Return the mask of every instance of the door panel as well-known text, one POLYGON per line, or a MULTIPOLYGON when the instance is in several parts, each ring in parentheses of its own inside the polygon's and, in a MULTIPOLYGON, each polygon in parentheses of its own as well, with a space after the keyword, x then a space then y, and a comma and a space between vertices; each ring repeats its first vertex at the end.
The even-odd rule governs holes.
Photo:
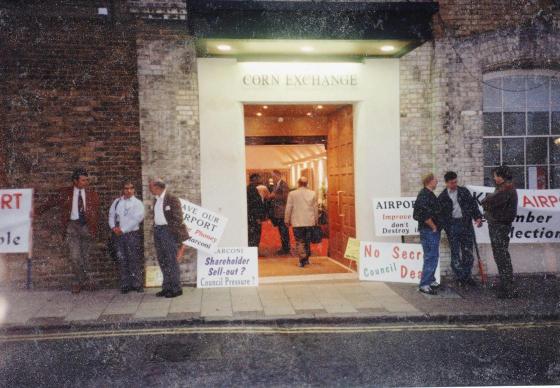
POLYGON ((348 237, 356 237, 355 210, 354 174, 353 131, 353 114, 351 105, 340 109, 329 116, 328 146, 327 153, 328 197, 330 236, 329 246, 330 250, 329 254, 331 258, 338 260, 345 264, 349 262, 343 257, 348 237))

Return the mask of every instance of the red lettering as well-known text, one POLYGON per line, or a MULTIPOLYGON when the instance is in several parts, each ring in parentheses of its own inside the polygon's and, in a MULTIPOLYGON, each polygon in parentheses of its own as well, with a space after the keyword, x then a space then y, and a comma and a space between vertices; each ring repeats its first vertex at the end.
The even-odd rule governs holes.
POLYGON ((550 207, 548 203, 548 198, 545 196, 538 196, 538 198, 541 204, 541 207, 550 207))
POLYGON ((523 202, 522 207, 527 207, 527 204, 531 206, 529 207, 537 207, 539 206, 534 206, 536 205, 532 203, 528 196, 524 195, 526 196, 523 196, 523 202))
POLYGON ((399 247, 397 246, 396 245, 393 249, 392 257, 395 259, 398 259, 400 255, 399 251, 399 247))
POLYGON ((408 268, 406 266, 402 265, 401 264, 400 272, 401 278, 405 278, 408 274, 408 268))
POLYGON ((364 256, 367 257, 372 257, 372 246, 370 245, 365 245, 364 250, 364 256))
POLYGON ((12 198, 11 194, 3 194, 0 201, 0 209, 12 209, 11 204, 12 198))
POLYGON ((559 201, 557 197, 553 196, 549 196, 549 200, 550 202, 552 207, 555 207, 556 205, 559 201))

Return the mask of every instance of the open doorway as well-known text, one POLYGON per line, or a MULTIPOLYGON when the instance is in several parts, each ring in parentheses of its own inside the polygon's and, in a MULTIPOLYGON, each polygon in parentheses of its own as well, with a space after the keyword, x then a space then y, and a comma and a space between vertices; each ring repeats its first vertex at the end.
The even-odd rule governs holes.
MULTIPOLYGON (((355 216, 353 152, 353 129, 352 106, 336 104, 322 105, 244 105, 246 156, 246 185, 252 176, 259 176, 259 193, 264 204, 265 216, 260 228, 259 251, 259 270, 261 278, 286 276, 342 274, 352 273, 351 263, 343 257, 348 237, 356 237, 355 216), (299 260, 294 251, 295 241, 292 228, 282 230, 275 206, 268 197, 280 180, 284 181, 291 191, 297 189, 298 179, 303 176, 307 179, 309 189, 315 192, 319 211, 319 224, 324 236, 320 243, 311 245, 311 264, 302 268, 298 267, 299 260), (281 236, 284 232, 284 244, 289 237, 289 252, 283 247, 281 236)), ((251 240, 255 240, 254 231, 251 240)))

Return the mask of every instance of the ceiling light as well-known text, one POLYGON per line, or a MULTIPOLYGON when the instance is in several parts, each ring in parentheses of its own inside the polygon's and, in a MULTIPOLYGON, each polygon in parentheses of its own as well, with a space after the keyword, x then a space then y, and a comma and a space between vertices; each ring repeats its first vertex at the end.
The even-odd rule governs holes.
POLYGON ((391 52, 395 50, 395 47, 391 45, 385 45, 381 47, 381 51, 386 52, 391 52))
POLYGON ((265 105, 264 104, 263 109, 268 109, 268 107, 269 106, 265 105))
POLYGON ((318 109, 323 109, 323 106, 322 105, 318 105, 317 108, 318 109))
POLYGON ((230 51, 232 47, 229 45, 223 44, 221 44, 217 46, 217 49, 221 51, 230 51))
POLYGON ((560 136, 558 139, 557 137, 554 141, 554 142, 556 145, 560 145, 560 136))
POLYGON ((261 115, 262 117, 262 113, 261 112, 257 112, 256 115, 260 117, 261 115))
POLYGON ((311 112, 307 112, 307 116, 312 116, 312 113, 311 112))
POLYGON ((278 117, 278 122, 281 123, 285 120, 284 119, 283 117, 278 117))
POLYGON ((299 49, 303 52, 313 52, 314 50, 314 48, 310 46, 303 46, 299 49))

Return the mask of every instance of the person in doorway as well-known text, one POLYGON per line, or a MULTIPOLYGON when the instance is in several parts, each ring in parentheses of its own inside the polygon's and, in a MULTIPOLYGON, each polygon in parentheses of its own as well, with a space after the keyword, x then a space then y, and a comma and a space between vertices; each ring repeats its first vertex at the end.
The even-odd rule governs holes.
POLYGON ((52 208, 58 208, 60 212, 60 218, 62 229, 65 233, 65 237, 70 261, 72 265, 74 276, 71 288, 72 293, 78 293, 84 288, 92 290, 96 287, 89 275, 90 251, 97 232, 99 217, 99 196, 93 189, 89 188, 89 174, 84 168, 78 168, 71 174, 72 186, 59 190, 54 198, 49 200, 35 212, 39 215, 52 208))
POLYGON ((248 242, 250 247, 258 247, 260 243, 262 222, 265 217, 265 210, 264 201, 258 189, 261 182, 261 177, 257 174, 252 174, 250 177, 250 182, 247 188, 247 198, 248 220, 248 242))
POLYGON ((271 218, 273 225, 278 228, 281 240, 282 249, 276 253, 279 255, 287 255, 290 251, 290 241, 289 230, 284 221, 287 200, 289 192, 289 186, 283 178, 280 171, 274 169, 273 174, 275 182, 274 191, 270 194, 271 204, 271 218))
POLYGON ((289 193, 285 211, 285 221, 288 226, 292 225, 296 243, 296 249, 299 259, 299 266, 302 267, 310 263, 309 258, 311 254, 310 244, 312 239, 313 227, 317 225, 318 215, 318 206, 316 193, 308 188, 308 181, 306 177, 300 177, 298 181, 298 189, 289 193))
POLYGON ((174 298, 183 294, 180 281, 180 270, 178 262, 185 252, 185 246, 183 242, 189 239, 189 235, 186 226, 183 221, 183 213, 179 198, 167 192, 166 184, 161 178, 155 178, 149 181, 149 189, 151 194, 155 196, 154 203, 154 240, 158 262, 163 274, 163 279, 162 290, 155 295, 159 297, 174 298))
POLYGON ((437 289, 441 286, 436 281, 435 276, 435 272, 438 266, 439 258, 439 250, 441 227, 441 216, 440 205, 434 191, 439 183, 433 173, 429 173, 422 178, 423 188, 418 194, 414 206, 413 218, 418 221, 418 227, 420 234, 420 238, 424 254, 424 260, 421 278, 419 288, 420 292, 433 295, 437 293, 437 289))
POLYGON ((471 275, 474 260, 473 251, 474 235, 473 220, 479 228, 482 224, 482 215, 479 210, 477 202, 467 188, 458 185, 458 178, 456 173, 452 171, 448 171, 444 176, 445 183, 446 187, 439 196, 438 200, 440 204, 442 225, 448 238, 451 252, 451 267, 460 286, 477 286, 471 275))
POLYGON ((512 182, 512 173, 508 166, 503 165, 497 168, 493 172, 493 178, 496 185, 495 191, 487 196, 482 202, 485 217, 488 222, 490 240, 494 258, 499 272, 500 282, 497 292, 498 298, 512 298, 516 297, 516 293, 513 288, 513 268, 509 251, 510 233, 512 224, 517 214, 518 196, 515 188, 512 182))
POLYGON ((110 208, 109 213, 108 222, 112 232, 120 269, 120 283, 121 291, 124 295, 130 291, 143 292, 143 285, 141 247, 140 224, 144 218, 144 208, 143 204, 139 199, 135 197, 135 189, 132 181, 126 181, 123 185, 122 194, 119 198, 115 199, 110 208))

